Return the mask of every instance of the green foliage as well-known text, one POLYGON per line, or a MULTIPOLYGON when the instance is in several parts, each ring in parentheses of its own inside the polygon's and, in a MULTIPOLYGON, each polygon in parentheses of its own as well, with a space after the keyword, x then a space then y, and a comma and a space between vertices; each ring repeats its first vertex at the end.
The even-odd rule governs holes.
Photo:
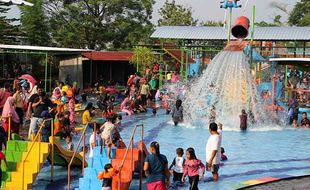
POLYGON ((138 46, 133 49, 134 54, 131 60, 130 59, 130 63, 134 64, 137 67, 138 64, 140 69, 141 67, 143 70, 143 71, 145 70, 147 66, 151 68, 151 67, 156 60, 156 58, 153 52, 152 53, 152 49, 142 46, 138 46))
POLYGON ((222 26, 220 27, 224 26, 224 23, 221 21, 205 21, 207 22, 202 22, 201 21, 200 26, 222 26))
POLYGON ((310 26, 310 1, 308 0, 302 0, 296 4, 292 12, 290 13, 288 21, 290 25, 295 26, 310 26))
POLYGON ((51 28, 51 33, 54 40, 58 46, 72 47, 77 48, 87 48, 100 50, 108 48, 111 49, 127 49, 141 41, 145 41, 151 33, 153 29, 153 26, 150 21, 153 9, 154 0, 101 0, 68 0, 66 1, 56 0, 46 2, 45 8, 50 18, 51 28))
POLYGON ((161 26, 196 26, 198 21, 198 20, 193 18, 192 12, 192 8, 187 8, 181 5, 176 4, 175 0, 172 0, 171 2, 168 0, 166 0, 166 1, 163 7, 159 9, 159 14, 161 17, 158 21, 158 25, 161 26))
POLYGON ((0 44, 13 44, 17 43, 18 39, 18 38, 21 34, 18 25, 14 25, 14 22, 18 20, 13 18, 11 19, 6 18, 5 14, 10 10, 9 5, 6 3, 4 3, 0 2, 0 15, 4 15, 5 16, 0 16, 0 44))
POLYGON ((31 7, 29 6, 20 6, 21 14, 21 21, 22 25, 21 27, 24 32, 25 32, 27 39, 27 44, 32 45, 46 46, 50 45, 49 27, 48 24, 47 18, 44 13, 43 4, 43 0, 31 0, 33 1, 28 1, 34 4, 35 5, 31 7))

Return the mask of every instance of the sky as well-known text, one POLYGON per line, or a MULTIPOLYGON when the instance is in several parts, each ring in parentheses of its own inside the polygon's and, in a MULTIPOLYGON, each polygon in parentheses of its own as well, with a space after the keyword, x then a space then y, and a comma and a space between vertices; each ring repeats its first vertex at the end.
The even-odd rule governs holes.
MULTIPOLYGON (((256 17, 255 21, 257 22, 264 21, 268 22, 272 22, 274 16, 282 12, 277 10, 270 7, 270 3, 274 1, 281 3, 283 3, 287 5, 288 10, 292 10, 292 9, 298 0, 249 0, 246 8, 245 9, 246 0, 242 0, 240 1, 244 8, 238 9, 233 9, 233 18, 240 16, 246 16, 251 17, 251 9, 252 5, 256 5, 256 17)), ((206 21, 210 20, 219 21, 224 21, 225 10, 219 8, 221 0, 175 0, 177 4, 183 5, 187 7, 192 7, 193 12, 193 16, 201 21, 206 21)), ((158 10, 162 7, 166 0, 155 0, 156 2, 154 6, 152 22, 156 25, 159 18, 158 10)), ((18 9, 15 5, 6 16, 11 17, 19 18, 20 14, 18 9)), ((283 20, 287 20, 287 15, 281 14, 283 16, 283 20)))

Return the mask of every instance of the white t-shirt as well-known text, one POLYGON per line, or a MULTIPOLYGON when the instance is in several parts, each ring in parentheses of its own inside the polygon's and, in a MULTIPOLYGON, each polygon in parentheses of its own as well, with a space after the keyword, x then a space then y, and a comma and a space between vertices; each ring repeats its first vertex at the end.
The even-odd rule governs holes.
MULTIPOLYGON (((89 142, 90 146, 89 157, 93 157, 93 150, 92 145, 95 141, 94 137, 94 133, 92 133, 90 137, 89 142)), ((100 137, 97 133, 96 138, 96 142, 99 138, 100 140, 100 137)))
POLYGON ((218 164, 220 163, 221 155, 221 143, 220 136, 216 134, 209 136, 209 138, 206 147, 206 162, 208 162, 211 156, 213 151, 216 150, 217 150, 217 153, 214 159, 213 160, 212 165, 218 164))
POLYGON ((103 132, 101 133, 101 137, 102 139, 106 139, 111 138, 115 131, 116 126, 112 123, 111 122, 107 122, 103 124, 104 126, 103 132))
POLYGON ((179 173, 183 173, 184 171, 184 167, 185 159, 182 157, 175 157, 173 161, 174 166, 173 169, 175 172, 179 173))

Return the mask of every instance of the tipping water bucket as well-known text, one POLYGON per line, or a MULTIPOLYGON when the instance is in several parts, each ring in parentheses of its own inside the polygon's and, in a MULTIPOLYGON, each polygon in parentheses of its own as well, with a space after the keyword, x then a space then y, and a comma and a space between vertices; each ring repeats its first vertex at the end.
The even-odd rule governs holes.
POLYGON ((235 22, 234 26, 233 26, 231 31, 233 36, 236 38, 241 39, 239 38, 243 39, 247 37, 248 36, 249 22, 250 22, 248 18, 244 16, 240 16, 242 17, 238 17, 235 22))

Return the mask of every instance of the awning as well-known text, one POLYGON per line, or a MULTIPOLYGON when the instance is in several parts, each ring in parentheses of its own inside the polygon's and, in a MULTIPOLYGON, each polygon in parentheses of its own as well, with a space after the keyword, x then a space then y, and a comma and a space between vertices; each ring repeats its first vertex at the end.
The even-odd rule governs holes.
POLYGON ((83 52, 82 55, 87 58, 91 60, 100 61, 130 61, 133 55, 133 52, 83 52))

